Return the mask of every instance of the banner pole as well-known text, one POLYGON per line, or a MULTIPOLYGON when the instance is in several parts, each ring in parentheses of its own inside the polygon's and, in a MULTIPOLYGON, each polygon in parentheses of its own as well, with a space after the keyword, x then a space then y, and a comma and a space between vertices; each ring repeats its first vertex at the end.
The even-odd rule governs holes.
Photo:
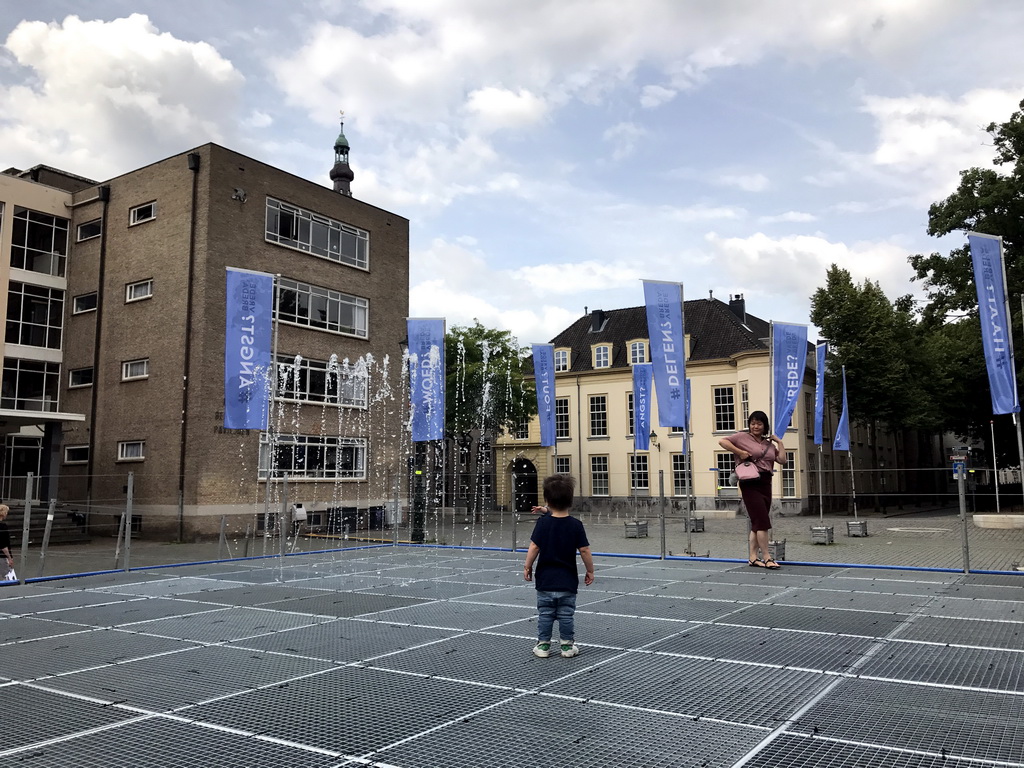
POLYGON ((852 450, 848 450, 849 460, 850 465, 851 485, 853 510, 854 518, 858 518, 858 514, 855 485, 854 460, 852 450))
POLYGON ((819 502, 819 521, 823 523, 823 448, 821 442, 818 445, 818 454, 819 502))
POLYGON ((999 485, 998 478, 997 457, 995 443, 994 420, 990 420, 990 425, 992 445, 993 473, 993 484, 995 491, 996 514, 1000 514, 999 485))

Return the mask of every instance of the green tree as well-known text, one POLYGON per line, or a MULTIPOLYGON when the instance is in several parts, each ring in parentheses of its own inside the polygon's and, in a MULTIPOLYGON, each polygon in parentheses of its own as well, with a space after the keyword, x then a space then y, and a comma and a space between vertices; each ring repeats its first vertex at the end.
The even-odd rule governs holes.
MULTIPOLYGON (((946 427, 958 434, 988 441, 990 436, 991 399, 981 342, 976 291, 969 249, 966 243, 947 254, 914 255, 908 260, 927 290, 928 304, 923 311, 924 320, 934 332, 930 341, 941 362, 940 374, 948 388, 938 394, 946 416, 946 427)), ((1024 292, 1024 100, 1006 123, 991 123, 986 129, 996 150, 992 168, 971 168, 961 171, 958 189, 945 199, 930 205, 928 234, 942 237, 957 231, 970 231, 1003 236, 1004 262, 1019 376, 1022 345, 1019 298, 1024 292)), ((998 452, 1013 463, 1017 463, 1016 441, 1011 419, 995 419, 998 452)))
POLYGON ((525 378, 533 373, 528 368, 529 347, 520 347, 511 332, 487 328, 475 320, 474 326, 454 326, 446 335, 446 421, 449 432, 456 436, 476 431, 483 434, 494 435, 514 428, 537 412, 535 390, 532 382, 525 378))
POLYGON ((473 326, 454 326, 446 335, 446 422, 448 432, 454 443, 449 459, 453 466, 449 472, 451 493, 454 498, 468 498, 475 516, 482 512, 484 499, 480 479, 492 471, 491 448, 495 435, 513 430, 537 412, 536 391, 530 376, 533 370, 528 366, 529 347, 521 347, 510 332, 487 328, 475 320, 473 326), (468 473, 459 469, 471 458, 472 469, 468 473))
POLYGON ((905 428, 930 428, 938 422, 939 416, 933 409, 923 379, 916 373, 926 369, 928 356, 935 349, 923 341, 922 329, 914 317, 912 300, 905 296, 891 303, 877 282, 865 281, 860 285, 855 285, 848 271, 832 265, 827 272, 826 286, 817 290, 811 300, 811 320, 829 340, 831 359, 826 375, 826 390, 834 407, 840 407, 842 366, 846 366, 848 399, 851 418, 868 423, 874 430, 880 422, 890 430, 905 428))

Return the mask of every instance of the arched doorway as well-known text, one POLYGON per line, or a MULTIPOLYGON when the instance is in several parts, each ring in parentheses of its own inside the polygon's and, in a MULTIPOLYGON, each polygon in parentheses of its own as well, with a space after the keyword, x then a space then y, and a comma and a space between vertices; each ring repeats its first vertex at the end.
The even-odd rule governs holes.
POLYGON ((518 458, 510 465, 511 485, 513 492, 513 511, 519 513, 524 512, 529 513, 532 507, 538 504, 537 470, 534 464, 526 458, 518 458))

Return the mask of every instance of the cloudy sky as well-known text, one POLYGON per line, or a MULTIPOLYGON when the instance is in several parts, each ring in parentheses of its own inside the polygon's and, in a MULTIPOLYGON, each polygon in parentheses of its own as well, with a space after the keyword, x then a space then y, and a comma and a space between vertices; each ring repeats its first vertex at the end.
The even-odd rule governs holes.
POLYGON ((43 163, 101 180, 212 140, 327 186, 339 109, 345 109, 356 197, 411 219, 411 314, 509 329, 523 344, 548 340, 585 311, 642 305, 641 278, 680 281, 688 299, 744 293, 749 310, 769 320, 807 323, 810 297, 832 262, 880 283, 890 297, 920 292, 906 261, 908 254, 956 248, 964 239, 927 237, 927 205, 954 191, 960 169, 992 162, 986 124, 1007 120, 1024 96, 1024 4, 1013 0, 773 0, 369 0, 103 1, 20 0, 0 4, 0 165, 22 167, 43 163))

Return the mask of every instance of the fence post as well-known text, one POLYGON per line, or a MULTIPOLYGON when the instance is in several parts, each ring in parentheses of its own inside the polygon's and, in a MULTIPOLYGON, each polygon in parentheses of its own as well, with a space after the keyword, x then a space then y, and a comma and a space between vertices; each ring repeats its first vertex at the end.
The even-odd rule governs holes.
POLYGON ((50 498, 43 538, 41 547, 39 567, 37 576, 42 578, 44 571, 44 565, 55 512, 56 498, 50 498))
POLYGON ((20 564, 16 572, 20 574, 19 579, 19 584, 24 584, 26 571, 28 560, 28 549, 30 534, 30 524, 31 510, 32 506, 33 473, 29 472, 26 477, 26 483, 25 502, 23 522, 22 540, 19 555, 20 564))
POLYGON ((288 486, 288 476, 286 472, 282 479, 282 486, 281 509, 278 520, 278 527, 280 531, 280 550, 279 554, 283 559, 286 549, 286 536, 290 522, 290 516, 288 513, 288 499, 289 495, 288 486))
POLYGON ((126 517, 125 530, 125 554, 124 569, 127 573, 130 569, 131 540, 132 536, 132 518, 134 487, 134 473, 129 471, 128 475, 126 517))
POLYGON ((666 559, 666 505, 667 501, 665 497, 664 488, 664 470, 659 468, 659 484, 660 506, 661 549, 661 560, 666 559))

